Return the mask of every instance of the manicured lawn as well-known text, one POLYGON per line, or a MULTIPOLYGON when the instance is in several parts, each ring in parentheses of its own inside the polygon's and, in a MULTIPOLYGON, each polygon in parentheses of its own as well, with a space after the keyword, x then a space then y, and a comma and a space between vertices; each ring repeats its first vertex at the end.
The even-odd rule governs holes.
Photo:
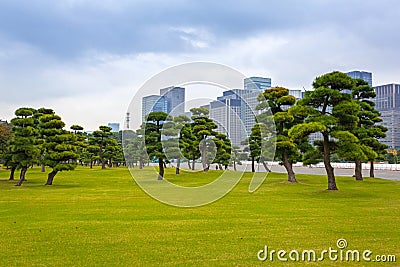
MULTIPOLYGON (((285 183, 286 175, 271 173, 257 192, 250 195, 247 190, 251 175, 245 175, 239 184, 227 196, 212 204, 195 208, 177 208, 160 203, 145 194, 136 184, 125 168, 101 170, 95 169, 79 168, 75 171, 57 174, 53 187, 44 187, 46 176, 37 168, 27 172, 28 181, 18 188, 14 186, 15 182, 8 181, 8 171, 0 169, 0 266, 256 266, 280 265, 291 266, 315 265, 324 266, 400 266, 400 182, 368 178, 362 182, 356 182, 350 177, 338 177, 339 192, 326 192, 326 178, 322 176, 298 175, 299 184, 285 183), (256 253, 266 245, 271 249, 298 250, 313 249, 319 252, 330 247, 336 250, 336 240, 344 237, 348 243, 348 249, 371 250, 374 254, 393 254, 397 256, 397 263, 333 262, 326 257, 324 262, 296 262, 282 263, 276 260, 259 262, 256 253)), ((167 169, 167 179, 178 184, 193 186, 210 181, 219 175, 221 171, 211 171, 207 174, 183 172, 180 176, 176 176, 173 169, 167 169)))

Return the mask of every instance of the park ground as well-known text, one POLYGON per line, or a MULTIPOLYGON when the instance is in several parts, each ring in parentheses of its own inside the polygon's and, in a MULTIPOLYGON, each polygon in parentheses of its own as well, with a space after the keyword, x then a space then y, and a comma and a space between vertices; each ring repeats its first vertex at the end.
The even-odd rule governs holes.
MULTIPOLYGON (((38 168, 30 169, 27 174, 27 180, 22 187, 14 187, 15 182, 8 181, 8 171, 0 169, 0 266, 265 266, 269 265, 300 266, 400 266, 400 182, 369 178, 357 183, 352 177, 337 177, 338 191, 326 191, 326 177, 322 175, 298 175, 299 184, 288 184, 284 173, 269 173, 264 183, 257 192, 251 194, 247 191, 251 175, 246 174, 232 192, 215 203, 195 208, 177 208, 160 203, 147 195, 138 187, 126 168, 117 168, 102 170, 98 168, 91 169, 81 167, 74 171, 61 173, 56 176, 53 186, 44 186, 46 175, 38 168), (277 260, 261 262, 257 259, 257 252, 267 245, 270 249, 299 250, 314 250, 319 252, 330 247, 336 248, 336 241, 341 238, 347 239, 348 249, 371 250, 374 255, 396 255, 396 263, 338 262, 329 261, 327 257, 323 262, 281 262, 277 260)), ((221 171, 211 171, 207 174, 183 172, 178 176, 174 174, 174 169, 168 168, 166 178, 177 184, 194 186, 207 183, 220 175, 221 171)))

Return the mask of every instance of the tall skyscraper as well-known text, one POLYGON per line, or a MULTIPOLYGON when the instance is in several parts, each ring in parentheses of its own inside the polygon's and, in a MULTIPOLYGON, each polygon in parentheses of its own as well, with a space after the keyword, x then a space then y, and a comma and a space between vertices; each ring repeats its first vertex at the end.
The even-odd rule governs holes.
POLYGON ((247 90, 254 90, 263 91, 266 89, 271 87, 271 78, 259 77, 250 77, 244 79, 244 89, 247 90))
POLYGON ((218 126, 216 131, 227 135, 233 146, 237 146, 241 144, 243 133, 245 130, 241 116, 241 100, 237 99, 231 99, 227 98, 229 99, 224 99, 210 102, 210 116, 213 120, 218 126))
POLYGON ((359 71, 350 71, 352 72, 347 72, 346 74, 351 77, 356 79, 358 78, 362 79, 367 82, 368 82, 369 85, 372 86, 372 74, 371 72, 359 71))
POLYGON ((160 95, 165 97, 167 101, 167 113, 168 113, 173 116, 181 115, 185 113, 185 88, 172 86, 162 89, 160 89, 160 95))
POLYGON ((381 114, 382 121, 381 124, 389 129, 386 133, 386 138, 382 139, 381 142, 387 145, 391 148, 400 148, 400 88, 400 84, 388 84, 374 87, 376 94, 376 98, 374 99, 375 107, 381 114))
POLYGON ((144 122, 147 115, 152 112, 158 112, 156 111, 164 112, 168 113, 168 103, 166 97, 157 95, 150 95, 142 98, 142 122, 144 122))

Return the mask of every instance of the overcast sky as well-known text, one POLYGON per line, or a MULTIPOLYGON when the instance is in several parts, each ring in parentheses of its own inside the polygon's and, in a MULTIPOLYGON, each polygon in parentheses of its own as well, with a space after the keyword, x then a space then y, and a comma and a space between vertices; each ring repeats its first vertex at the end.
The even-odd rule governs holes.
POLYGON ((147 80, 164 69, 178 64, 195 61, 217 62, 234 68, 248 76, 260 76, 271 77, 273 85, 278 85, 293 89, 310 88, 313 80, 316 76, 335 70, 345 71, 364 70, 373 72, 373 85, 400 82, 400 2, 396 0, 320 0, 218 1, 214 0, 182 1, 74 0, 42 1, 38 0, 26 1, 20 0, 6 1, 0 0, 0 119, 11 119, 16 108, 24 106, 53 108, 68 125, 80 124, 90 131, 109 122, 122 122, 130 101, 138 89, 147 80))

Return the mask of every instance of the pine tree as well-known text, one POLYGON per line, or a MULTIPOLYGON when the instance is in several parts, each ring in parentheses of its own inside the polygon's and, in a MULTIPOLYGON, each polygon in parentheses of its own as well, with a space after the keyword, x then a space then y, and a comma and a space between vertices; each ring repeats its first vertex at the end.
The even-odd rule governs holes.
POLYGON ((29 167, 36 163, 38 163, 38 159, 40 155, 40 149, 37 143, 38 131, 35 127, 35 120, 33 116, 36 112, 36 110, 31 108, 20 108, 15 111, 16 117, 10 121, 13 127, 14 138, 12 138, 11 145, 12 162, 16 164, 17 168, 21 169, 20 178, 16 186, 21 186, 25 178, 26 173, 29 167))
POLYGON ((76 137, 73 133, 63 129, 65 124, 57 114, 45 114, 39 117, 39 125, 40 133, 43 139, 43 145, 45 153, 43 163, 53 170, 48 175, 47 181, 45 185, 52 185, 54 178, 58 172, 74 170, 76 166, 79 155, 77 154, 76 137))
POLYGON ((166 157, 161 140, 163 124, 167 121, 171 121, 171 117, 167 113, 163 112, 152 112, 146 117, 145 130, 145 142, 147 153, 150 158, 154 158, 158 159, 159 171, 158 180, 163 180, 164 174, 164 166, 166 157))
POLYGON ((313 84, 315 90, 306 92, 305 97, 296 103, 301 108, 293 109, 294 114, 297 111, 306 112, 307 116, 305 122, 293 126, 289 131, 289 137, 293 140, 302 139, 313 133, 321 132, 323 139, 321 143, 321 149, 324 163, 328 178, 328 190, 337 190, 337 187, 333 168, 331 164, 330 157, 333 152, 344 154, 351 153, 359 150, 360 146, 358 138, 352 132, 357 125, 358 119, 357 115, 360 109, 359 105, 353 101, 352 96, 345 92, 353 90, 355 84, 353 79, 346 74, 335 71, 316 78, 313 84))
POLYGON ((296 100, 294 96, 289 95, 289 90, 281 87, 267 88, 257 99, 261 102, 257 107, 257 109, 265 113, 257 116, 257 121, 268 125, 270 117, 273 117, 276 127, 276 139, 275 145, 276 147, 275 158, 281 161, 287 172, 289 182, 297 182, 293 168, 293 163, 300 157, 297 145, 288 135, 288 131, 292 126, 296 124, 295 118, 292 114, 288 112, 288 108, 295 104, 296 100))
POLYGON ((218 127, 213 121, 213 120, 209 118, 209 110, 205 108, 193 108, 190 110, 192 113, 192 132, 196 138, 197 141, 200 147, 201 159, 204 171, 207 172, 209 169, 209 164, 207 164, 207 150, 209 142, 208 139, 213 138, 217 134, 214 130, 218 127))
POLYGON ((90 147, 89 148, 90 152, 95 153, 95 152, 99 153, 97 155, 101 163, 103 169, 107 168, 106 167, 107 159, 108 159, 112 158, 112 154, 114 150, 114 148, 117 144, 115 140, 115 139, 112 138, 112 131, 111 133, 112 128, 107 126, 99 126, 99 130, 94 131, 91 138, 89 139, 89 143, 90 147))

